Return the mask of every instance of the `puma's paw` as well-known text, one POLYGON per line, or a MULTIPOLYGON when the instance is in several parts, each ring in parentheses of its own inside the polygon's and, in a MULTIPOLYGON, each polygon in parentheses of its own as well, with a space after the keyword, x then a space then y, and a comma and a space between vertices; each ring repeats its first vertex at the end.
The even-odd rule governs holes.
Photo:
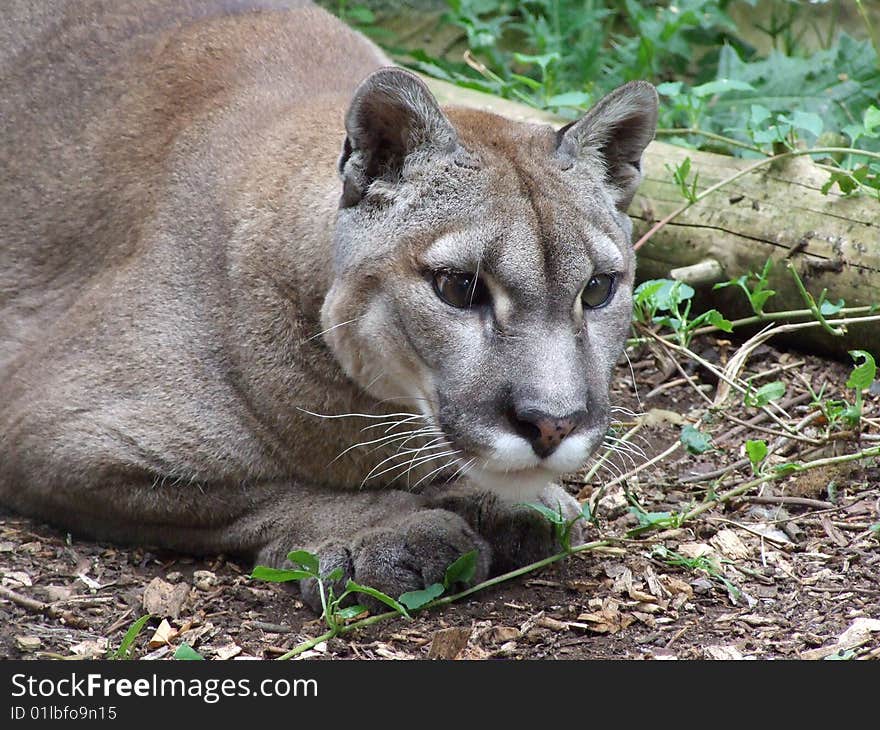
MULTIPOLYGON (((317 550, 322 576, 340 567, 343 576, 333 584, 334 595, 340 595, 349 579, 361 585, 379 590, 395 599, 405 592, 419 590, 443 581, 447 567, 464 554, 473 550, 477 551, 476 569, 471 583, 478 583, 487 577, 491 560, 491 547, 459 516, 442 508, 415 512, 392 526, 371 529, 358 534, 347 544, 336 541, 327 542, 317 550)), ((301 591, 304 602, 317 612, 322 610, 320 591, 317 579, 301 581, 301 591)), ((386 609, 379 601, 363 594, 357 594, 353 600, 375 611, 386 609)))
MULTIPOLYGON (((504 503, 499 500, 482 533, 489 539, 493 552, 493 573, 503 573, 528 564, 562 551, 563 547, 560 543, 555 526, 537 510, 524 505, 504 503)), ((560 512, 567 523, 575 520, 570 529, 569 544, 575 546, 585 542, 587 524, 581 517, 581 505, 559 485, 548 485, 536 502, 556 512, 560 512)))

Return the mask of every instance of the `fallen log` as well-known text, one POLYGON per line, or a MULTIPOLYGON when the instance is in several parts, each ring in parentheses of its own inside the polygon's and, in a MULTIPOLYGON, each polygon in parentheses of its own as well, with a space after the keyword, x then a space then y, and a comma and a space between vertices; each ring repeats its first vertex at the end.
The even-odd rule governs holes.
MULTIPOLYGON (((705 197, 654 233, 638 252, 638 279, 679 278, 689 281, 698 292, 697 306, 716 307, 731 319, 753 314, 744 293, 736 286, 713 290, 713 284, 762 270, 768 258, 773 261, 768 286, 777 293, 766 304, 767 311, 805 310, 806 304, 788 267, 789 261, 814 298, 826 288, 828 301, 844 298, 847 308, 880 304, 880 199, 867 194, 845 197, 835 190, 822 194, 821 190, 829 174, 807 157, 796 157, 760 168, 705 197)), ((644 156, 644 181, 630 209, 637 240, 654 225, 686 202, 671 172, 689 156, 692 174, 699 174, 697 190, 704 190, 753 165, 754 161, 681 148, 655 140, 644 156)), ((850 349, 866 349, 880 356, 880 322, 848 325, 843 336, 834 336, 821 327, 798 331, 795 347, 843 357, 850 349)), ((442 103, 482 108, 516 119, 561 125, 566 121, 539 110, 432 79, 425 79, 442 103)))

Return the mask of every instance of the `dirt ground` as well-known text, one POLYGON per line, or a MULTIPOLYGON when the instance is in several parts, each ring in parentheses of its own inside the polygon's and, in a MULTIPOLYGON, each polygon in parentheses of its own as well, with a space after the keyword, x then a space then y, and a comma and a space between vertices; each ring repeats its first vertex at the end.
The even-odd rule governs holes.
MULTIPOLYGON (((571 556, 554 565, 485 590, 450 606, 382 622, 322 643, 301 655, 307 659, 413 659, 435 657, 475 659, 859 659, 880 657, 880 461, 876 458, 806 471, 758 486, 677 526, 631 533, 640 523, 626 494, 651 515, 681 513, 754 478, 742 447, 747 439, 773 439, 766 422, 742 428, 734 419, 749 421, 761 412, 741 405, 720 410, 703 430, 712 435, 714 448, 698 456, 680 449, 634 475, 631 471, 678 442, 683 418, 693 421, 705 406, 697 389, 713 397, 718 382, 703 369, 693 370, 693 385, 645 351, 620 367, 614 401, 649 417, 628 441, 637 448, 615 458, 585 484, 583 474, 570 477, 570 491, 593 501, 615 473, 628 472, 627 478, 603 492, 589 539, 618 538, 612 547, 571 556), (729 468, 721 478, 711 472, 729 468)), ((208 659, 272 659, 326 629, 285 587, 249 579, 250 566, 219 557, 200 559, 158 551, 98 544, 15 515, 0 515, 0 656, 8 658, 103 658, 117 649, 128 627, 150 607, 154 615, 134 642, 133 657, 144 660, 170 659, 184 641, 208 659)), ((764 380, 781 379, 789 385, 782 404, 789 423, 799 423, 802 437, 822 441, 823 423, 806 393, 805 382, 826 387, 825 397, 853 397, 844 387, 851 365, 764 347, 749 361, 749 372, 764 380)), ((792 440, 775 460, 818 459, 875 446, 880 437, 880 393, 866 394, 866 423, 858 443, 847 433, 823 446, 792 440)), ((702 354, 723 365, 733 350, 727 342, 704 338, 702 354)), ((617 415, 630 427, 637 419, 619 411, 617 415)))

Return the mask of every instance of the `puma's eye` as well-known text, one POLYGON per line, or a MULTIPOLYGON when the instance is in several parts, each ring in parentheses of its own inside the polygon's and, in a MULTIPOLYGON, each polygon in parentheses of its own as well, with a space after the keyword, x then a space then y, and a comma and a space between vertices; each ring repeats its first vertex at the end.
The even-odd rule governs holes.
POLYGON ((438 297, 446 303, 454 307, 464 309, 482 306, 489 303, 489 293, 484 283, 475 274, 442 270, 433 273, 433 288, 438 297))
POLYGON ((584 308, 591 309, 595 309, 603 306, 608 303, 613 293, 614 287, 614 276, 607 274, 597 274, 592 277, 587 284, 581 294, 581 298, 584 308))

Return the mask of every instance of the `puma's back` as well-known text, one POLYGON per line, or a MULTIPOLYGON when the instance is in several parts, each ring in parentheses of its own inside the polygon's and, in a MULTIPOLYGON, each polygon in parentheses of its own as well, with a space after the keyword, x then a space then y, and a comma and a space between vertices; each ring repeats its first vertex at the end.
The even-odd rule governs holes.
MULTIPOLYGON (((488 113, 440 106, 419 78, 392 65, 373 44, 312 4, 275 1, 82 0, 36 3, 14 1, 0 28, 0 502, 94 536, 196 551, 242 553, 276 564, 294 546, 316 550, 324 568, 395 594, 441 580, 447 564, 471 549, 480 553, 475 580, 554 550, 554 533, 540 515, 515 504, 533 498, 572 517, 579 507, 555 480, 581 466, 604 439, 610 416, 609 384, 627 332, 635 266, 627 208, 639 183, 641 154, 653 135, 658 103, 653 86, 635 81, 602 98, 583 118, 563 128, 517 123, 488 113)), ((320 604, 313 586, 305 585, 306 600, 320 604)))
MULTIPOLYGON (((20 346, 53 325, 93 279, 133 254, 144 239, 143 231, 191 144, 204 147, 205 166, 223 166, 239 144, 246 148, 274 112, 316 103, 322 96, 337 95, 343 104, 363 76, 387 61, 372 45, 308 3, 278 0, 145 0, 141 1, 91 0, 85 2, 13 0, 0 25, 0 66, 4 83, 0 97, 0 219, 3 223, 0 260, 0 366, 12 359, 20 346), (214 140, 205 137, 215 114, 224 115, 228 123, 214 140), (243 113, 234 119, 227 107, 238 105, 243 113), (344 64, 336 58, 339 46, 347 49, 344 64)), ((225 171, 203 169, 201 173, 222 177, 225 171)), ((339 140, 330 138, 326 147, 334 152, 339 140)))

